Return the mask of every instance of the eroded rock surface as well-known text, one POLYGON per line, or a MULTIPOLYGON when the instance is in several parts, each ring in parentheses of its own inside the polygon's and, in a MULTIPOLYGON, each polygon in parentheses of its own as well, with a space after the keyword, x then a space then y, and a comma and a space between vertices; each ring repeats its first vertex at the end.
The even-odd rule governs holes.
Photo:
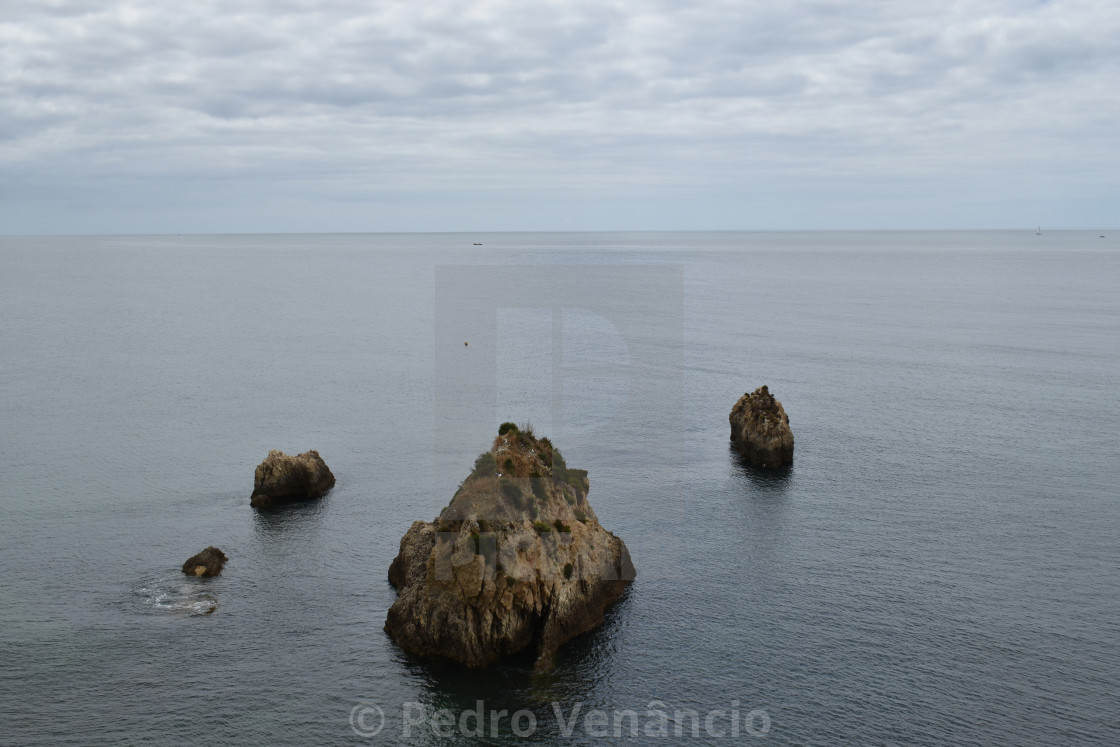
POLYGON ((730 413, 731 439, 744 459, 757 466, 775 467, 793 464, 794 437, 789 425, 789 419, 781 403, 770 394, 767 386, 763 385, 752 393, 746 393, 737 402, 730 413))
POLYGON ((317 451, 311 450, 295 456, 289 456, 278 450, 272 450, 266 458, 255 470, 254 487, 250 504, 256 508, 271 508, 291 501, 321 498, 335 483, 335 478, 317 451))
POLYGON ((389 570, 389 579, 400 595, 388 613, 385 629, 401 647, 418 655, 449 658, 478 668, 531 646, 536 648, 538 667, 549 667, 556 649, 570 638, 599 626, 606 609, 636 575, 624 542, 602 527, 587 499, 589 484, 586 471, 567 468, 559 451, 547 440, 505 424, 491 450, 483 454, 450 503, 433 522, 416 521, 401 540, 400 551, 389 570))

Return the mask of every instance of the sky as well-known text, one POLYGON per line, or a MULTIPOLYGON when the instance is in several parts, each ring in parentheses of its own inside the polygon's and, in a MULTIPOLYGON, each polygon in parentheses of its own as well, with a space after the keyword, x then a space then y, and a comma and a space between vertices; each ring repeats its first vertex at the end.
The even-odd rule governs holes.
POLYGON ((1120 227, 1120 2, 1113 0, 1010 1, 729 0, 470 0, 0 0, 0 234, 598 230, 936 229, 1120 227))

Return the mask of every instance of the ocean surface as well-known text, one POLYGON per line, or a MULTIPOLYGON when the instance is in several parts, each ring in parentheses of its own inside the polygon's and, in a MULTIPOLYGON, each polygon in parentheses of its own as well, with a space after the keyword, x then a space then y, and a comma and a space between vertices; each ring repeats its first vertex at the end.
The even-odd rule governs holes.
POLYGON ((1120 231, 1023 232, 418 234, 0 238, 0 744, 679 744, 1120 744, 1120 231), (436 516, 503 420, 529 422, 590 475, 590 499, 602 523, 627 542, 639 576, 599 629, 562 647, 554 671, 534 674, 531 655, 478 671, 411 658, 381 628, 395 594, 385 575, 411 522, 436 516), (797 441, 793 468, 767 472, 744 466, 729 447, 727 414, 739 396, 765 383, 785 406, 797 441), (325 500, 267 514, 249 508, 253 469, 272 450, 319 450, 339 480, 325 500), (209 544, 231 557, 220 579, 186 579, 178 566, 209 544))

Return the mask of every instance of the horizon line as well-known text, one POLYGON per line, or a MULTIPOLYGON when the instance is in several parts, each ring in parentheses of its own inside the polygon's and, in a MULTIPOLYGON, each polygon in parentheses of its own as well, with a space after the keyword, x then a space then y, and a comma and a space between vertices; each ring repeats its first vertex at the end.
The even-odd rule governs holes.
MULTIPOLYGON (((230 236, 307 236, 422 235, 506 234, 657 233, 667 234, 676 233, 932 233, 989 232, 1037 232, 1037 228, 1026 227, 952 228, 749 228, 701 229, 474 229, 440 230, 301 231, 210 231, 188 232, 104 232, 82 233, 0 233, 0 238, 50 238, 117 237, 230 236)), ((1042 235, 1048 232, 1109 231, 1120 230, 1116 227, 1060 227, 1044 229, 1042 235)))

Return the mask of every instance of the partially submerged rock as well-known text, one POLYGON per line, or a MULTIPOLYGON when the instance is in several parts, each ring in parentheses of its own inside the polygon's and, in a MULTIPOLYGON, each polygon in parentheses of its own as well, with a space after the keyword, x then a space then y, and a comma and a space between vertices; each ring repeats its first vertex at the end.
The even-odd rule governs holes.
POLYGON ((250 505, 256 508, 268 508, 292 501, 321 498, 335 483, 335 478, 317 451, 311 450, 295 456, 289 456, 278 450, 271 450, 268 456, 255 470, 254 487, 250 505))
POLYGON ((224 565, 229 559, 220 549, 209 545, 204 550, 188 559, 182 566, 182 572, 187 575, 201 577, 211 577, 220 575, 224 565))
POLYGON ((399 553, 389 569, 389 582, 399 590, 399 596, 388 612, 385 629, 402 648, 419 655, 453 659, 470 667, 481 667, 535 645, 538 667, 548 667, 557 648, 568 640, 601 624, 605 611, 636 575, 624 542, 601 527, 587 499, 589 484, 586 471, 567 468, 560 453, 548 440, 505 424, 491 450, 478 457, 473 471, 435 522, 416 521, 401 540, 399 553))
POLYGON ((753 464, 764 467, 775 467, 793 464, 794 437, 789 425, 789 419, 781 403, 770 394, 767 386, 763 385, 752 393, 746 393, 737 401, 730 414, 731 438, 742 457, 753 464))

